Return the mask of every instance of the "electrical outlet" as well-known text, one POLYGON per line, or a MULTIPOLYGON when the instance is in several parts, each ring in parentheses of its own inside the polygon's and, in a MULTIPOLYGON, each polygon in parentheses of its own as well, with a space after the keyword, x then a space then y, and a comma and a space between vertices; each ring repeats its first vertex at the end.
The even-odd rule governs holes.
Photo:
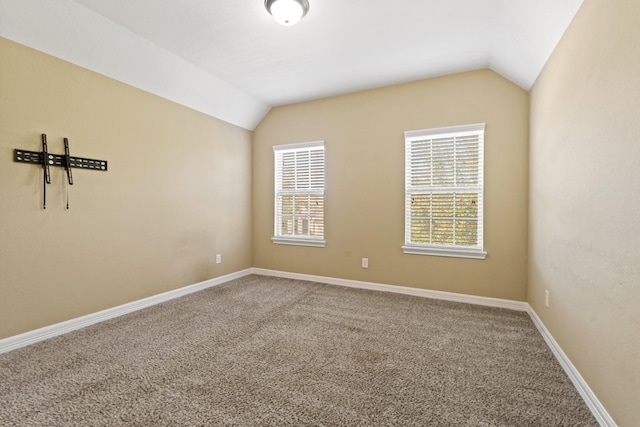
POLYGON ((550 305, 550 294, 549 290, 545 290, 545 305, 548 309, 550 305))
POLYGON ((362 258, 362 268, 368 268, 369 264, 368 266, 368 258, 362 258))
POLYGON ((220 264, 222 262, 222 258, 221 254, 216 254, 216 264, 220 264))

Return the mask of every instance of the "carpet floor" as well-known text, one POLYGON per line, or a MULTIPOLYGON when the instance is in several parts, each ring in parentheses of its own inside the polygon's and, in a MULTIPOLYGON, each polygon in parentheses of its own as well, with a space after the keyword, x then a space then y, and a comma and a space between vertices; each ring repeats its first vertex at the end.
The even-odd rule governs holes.
POLYGON ((596 421, 547 346, 526 313, 500 309, 293 280, 253 275, 1 355, 0 360, 0 426, 546 426, 598 426, 596 421))

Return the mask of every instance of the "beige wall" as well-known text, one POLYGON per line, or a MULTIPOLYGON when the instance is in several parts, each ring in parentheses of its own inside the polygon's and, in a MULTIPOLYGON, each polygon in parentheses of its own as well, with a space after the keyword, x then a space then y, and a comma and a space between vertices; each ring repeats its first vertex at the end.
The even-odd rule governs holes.
POLYGON ((14 43, 0 37, 0 338, 6 337, 247 268, 251 266, 251 147, 252 133, 14 43), (47 187, 48 207, 42 211, 42 170, 36 166, 13 162, 13 148, 40 151, 40 133, 48 134, 50 153, 63 153, 63 137, 70 138, 71 155, 108 160, 110 169, 107 173, 73 169, 75 184, 70 189, 70 210, 65 210, 65 177, 63 168, 52 168, 52 184, 47 187), (223 264, 215 265, 215 253, 223 254, 223 264))
POLYGON ((636 0, 599 1, 586 0, 534 86, 531 96, 531 146, 529 302, 601 401, 620 426, 640 426, 640 199, 640 25, 640 3, 636 0), (550 308, 544 306, 544 290, 552 292, 550 308))
POLYGON ((528 93, 491 71, 482 70, 275 108, 266 117, 254 132, 253 172, 254 267, 516 300, 526 300, 528 133, 528 93), (402 254, 401 247, 404 242, 404 131, 475 123, 486 122, 485 147, 485 248, 489 254, 486 260, 478 260, 402 254), (314 248, 273 244, 273 145, 324 140, 326 149, 326 248, 314 248), (361 269, 361 257, 369 257, 369 269, 361 269))
POLYGON ((531 105, 528 93, 489 70, 482 70, 275 108, 254 131, 252 150, 250 132, 0 38, 0 339, 253 266, 271 269, 517 300, 527 299, 619 425, 640 425, 637 397, 640 393, 640 196, 640 121, 638 117, 640 93, 640 3, 634 0, 604 1, 586 0, 531 92, 531 105), (485 248, 489 255, 484 261, 403 254, 403 130, 486 122, 485 213, 485 248), (327 158, 326 249, 273 245, 273 145, 324 139, 327 158), (41 133, 48 133, 50 152, 62 153, 62 137, 69 137, 72 155, 109 160, 108 173, 73 169, 76 184, 70 188, 70 210, 65 211, 65 176, 62 168, 53 168, 46 212, 42 210, 42 169, 12 162, 13 147, 39 151, 41 133), (551 307, 544 307, 544 290, 551 291, 551 307), (361 269, 360 258, 369 257, 370 269, 361 269), (223 253, 223 264, 215 265, 214 254, 223 253))

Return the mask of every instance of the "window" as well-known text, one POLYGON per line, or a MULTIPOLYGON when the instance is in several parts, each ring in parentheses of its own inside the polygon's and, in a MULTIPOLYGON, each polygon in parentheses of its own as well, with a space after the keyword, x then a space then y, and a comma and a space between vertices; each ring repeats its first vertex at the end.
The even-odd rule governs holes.
POLYGON ((324 170, 325 164, 324 141, 274 146, 275 168, 275 217, 274 236, 272 240, 274 243, 324 247, 324 170))
POLYGON ((471 125, 412 131, 405 131, 405 244, 402 248, 405 253, 485 259, 486 253, 483 249, 483 164, 484 124, 471 125))

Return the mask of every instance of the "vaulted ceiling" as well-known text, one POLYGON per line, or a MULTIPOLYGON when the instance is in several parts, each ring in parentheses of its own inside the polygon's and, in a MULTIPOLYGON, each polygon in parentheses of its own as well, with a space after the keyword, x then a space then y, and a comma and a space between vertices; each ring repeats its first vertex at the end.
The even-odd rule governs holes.
POLYGON ((248 129, 254 129, 270 107, 431 77, 484 68, 491 69, 525 89, 529 90, 581 4, 583 0, 309 0, 310 12, 295 27, 283 27, 274 22, 259 0, 0 0, 0 36, 13 40, 248 129))

